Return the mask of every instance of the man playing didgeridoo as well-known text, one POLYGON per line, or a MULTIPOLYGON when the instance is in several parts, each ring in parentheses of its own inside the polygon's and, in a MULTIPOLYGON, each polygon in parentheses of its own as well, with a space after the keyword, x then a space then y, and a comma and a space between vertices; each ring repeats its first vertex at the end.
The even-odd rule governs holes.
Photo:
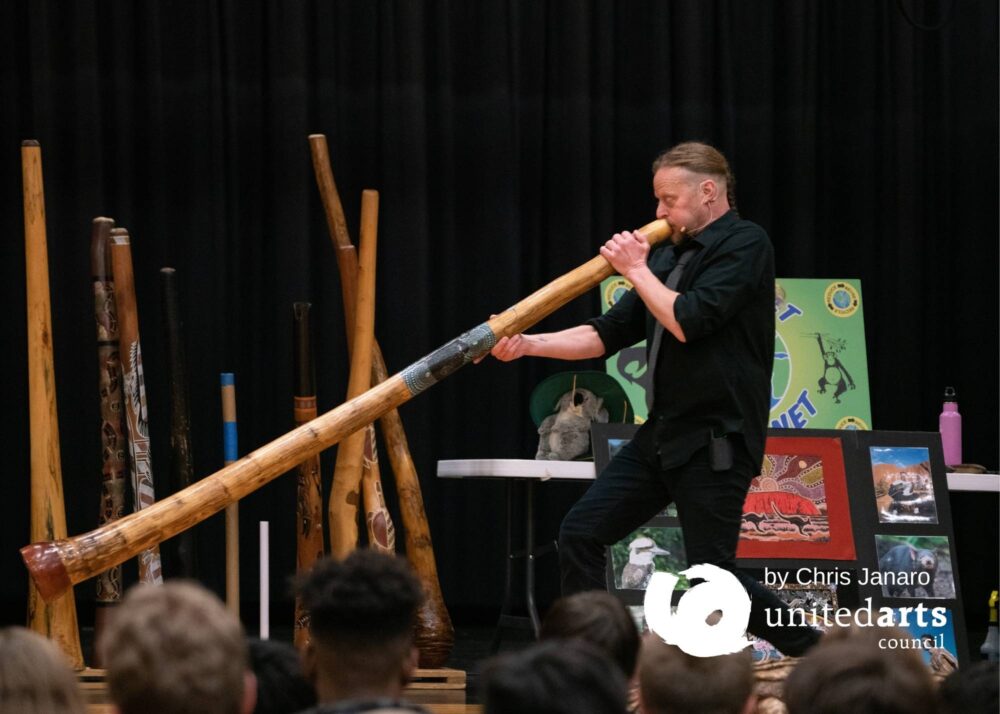
POLYGON ((559 538, 562 594, 605 588, 605 547, 626 537, 671 502, 676 503, 689 564, 707 563, 732 571, 750 592, 752 607, 747 630, 771 642, 786 655, 801 655, 820 637, 809 627, 770 627, 765 609, 786 607, 775 595, 734 565, 744 501, 752 478, 759 474, 764 452, 774 345, 774 260, 771 242, 762 228, 739 217, 732 205, 733 176, 724 155, 709 145, 691 142, 677 145, 654 160, 652 181, 658 217, 668 220, 673 244, 653 250, 638 232, 616 233, 599 251, 634 287, 607 313, 576 327, 548 334, 521 334, 500 340, 491 352, 503 362, 529 355, 571 360, 602 357, 646 339, 653 384, 649 418, 562 521, 559 538))

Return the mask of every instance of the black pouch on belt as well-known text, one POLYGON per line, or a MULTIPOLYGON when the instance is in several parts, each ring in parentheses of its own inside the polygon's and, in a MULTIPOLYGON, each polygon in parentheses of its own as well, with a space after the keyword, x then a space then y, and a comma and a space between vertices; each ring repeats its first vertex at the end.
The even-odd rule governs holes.
POLYGON ((709 465, 712 471, 716 472, 729 471, 733 466, 733 449, 732 444, 725 434, 717 436, 713 434, 709 444, 709 465))

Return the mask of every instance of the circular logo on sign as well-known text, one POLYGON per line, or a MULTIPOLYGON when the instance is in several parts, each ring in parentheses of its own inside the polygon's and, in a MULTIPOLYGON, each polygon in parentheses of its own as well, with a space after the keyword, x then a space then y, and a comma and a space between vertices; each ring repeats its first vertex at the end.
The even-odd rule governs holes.
POLYGON ((843 282, 834 282, 827 287, 824 294, 824 301, 827 308, 835 317, 848 317, 854 314, 860 305, 860 298, 856 289, 850 284, 843 282))
POLYGON ((842 430, 869 430, 869 426, 860 418, 852 416, 847 416, 842 418, 836 423, 835 428, 842 430))
POLYGON ((625 278, 619 276, 613 278, 608 281, 604 288, 603 295, 604 305, 606 309, 611 307, 628 291, 632 289, 632 284, 625 278))
POLYGON ((772 411, 783 399, 791 382, 792 370, 791 359, 788 348, 780 334, 776 332, 775 337, 774 360, 771 379, 771 407, 772 411))

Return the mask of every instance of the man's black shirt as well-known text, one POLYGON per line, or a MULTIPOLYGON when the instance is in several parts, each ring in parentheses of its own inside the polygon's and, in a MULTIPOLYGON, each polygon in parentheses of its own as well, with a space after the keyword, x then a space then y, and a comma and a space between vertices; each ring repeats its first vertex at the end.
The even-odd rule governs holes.
MULTIPOLYGON (((773 248, 764 229, 740 218, 731 210, 683 246, 661 245, 651 251, 647 266, 663 282, 684 248, 696 250, 680 280, 674 314, 684 333, 684 343, 665 330, 654 371, 655 407, 636 441, 654 438, 663 469, 681 466, 714 435, 741 433, 753 462, 762 462, 770 402, 775 333, 773 248)), ((605 314, 587 322, 597 330, 608 356, 645 338, 649 349, 656 321, 634 290, 629 291, 605 314)))

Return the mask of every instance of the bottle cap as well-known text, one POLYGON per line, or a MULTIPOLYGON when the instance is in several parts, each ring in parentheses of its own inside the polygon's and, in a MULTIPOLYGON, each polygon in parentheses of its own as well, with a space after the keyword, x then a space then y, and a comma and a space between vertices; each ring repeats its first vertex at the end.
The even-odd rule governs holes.
POLYGON ((954 387, 949 386, 945 388, 944 395, 944 401, 953 402, 957 400, 957 395, 954 387))

